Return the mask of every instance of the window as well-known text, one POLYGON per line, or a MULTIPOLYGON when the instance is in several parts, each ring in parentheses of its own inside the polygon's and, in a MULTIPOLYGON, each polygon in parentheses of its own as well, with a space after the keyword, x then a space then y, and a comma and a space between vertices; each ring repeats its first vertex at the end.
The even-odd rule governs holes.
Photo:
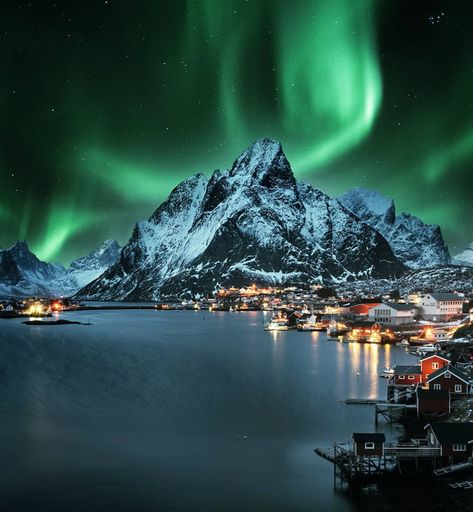
POLYGON ((444 378, 450 378, 451 376, 450 372, 446 372, 444 376, 446 377, 444 378))
POLYGON ((462 385, 458 384, 455 384, 455 392, 462 392, 462 385))
POLYGON ((414 375, 409 375, 408 378, 410 380, 414 380, 414 375))
POLYGON ((432 369, 439 369, 439 363, 437 362, 433 362, 432 365, 432 369))
POLYGON ((466 445, 464 444, 454 444, 453 447, 453 451, 466 451, 466 445))
POLYGON ((437 383, 435 384, 433 384, 433 389, 435 390, 439 390, 441 389, 441 385, 437 383))
POLYGON ((404 380, 405 378, 405 376, 404 375, 400 375, 399 378, 400 380, 404 380))
POLYGON ((365 442, 365 449, 374 449, 374 442, 365 442))

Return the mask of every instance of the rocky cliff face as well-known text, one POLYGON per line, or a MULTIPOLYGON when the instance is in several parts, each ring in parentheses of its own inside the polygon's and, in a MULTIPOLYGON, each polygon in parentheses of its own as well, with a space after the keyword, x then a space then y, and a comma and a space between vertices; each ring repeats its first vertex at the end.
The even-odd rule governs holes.
POLYGON ((422 269, 451 264, 451 260, 447 245, 444 240, 439 226, 424 224, 420 219, 407 213, 402 213, 396 217, 394 201, 375 191, 357 188, 338 198, 341 204, 351 211, 361 219, 381 233, 389 243, 395 255, 403 264, 412 269, 422 269))
POLYGON ((148 220, 137 224, 129 241, 122 250, 120 260, 97 279, 81 290, 78 296, 82 298, 126 300, 152 300, 164 296, 211 292, 220 286, 241 286, 251 282, 281 284, 304 284, 325 281, 341 281, 358 278, 387 276, 401 272, 404 267, 394 255, 388 243, 378 231, 348 210, 336 200, 307 184, 297 182, 279 143, 265 139, 256 142, 237 159, 229 171, 216 171, 209 180, 200 173, 179 184, 148 220))

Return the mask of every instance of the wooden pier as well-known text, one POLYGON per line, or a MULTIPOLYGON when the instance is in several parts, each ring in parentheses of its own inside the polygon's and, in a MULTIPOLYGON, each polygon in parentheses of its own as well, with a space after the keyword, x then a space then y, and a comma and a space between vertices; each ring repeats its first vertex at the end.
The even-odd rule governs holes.
MULTIPOLYGON (((346 485, 350 486, 359 483, 375 480, 383 474, 396 470, 402 474, 401 462, 410 460, 415 462, 416 468, 420 461, 427 461, 435 468, 441 460, 441 453, 440 448, 430 446, 425 439, 417 439, 407 443, 396 442, 384 443, 382 454, 370 455, 357 455, 352 443, 342 444, 334 443, 333 453, 316 448, 314 453, 334 464, 334 487, 346 485)), ((433 472, 438 475, 443 470, 448 468, 441 468, 433 472)), ((473 464, 468 464, 468 467, 473 467, 473 464)))
POLYGON ((388 424, 392 424, 400 420, 400 416, 398 412, 402 415, 406 416, 408 409, 417 409, 417 404, 395 403, 384 402, 380 402, 375 405, 375 425, 377 426, 379 422, 379 417, 380 415, 385 419, 388 424))
POLYGON ((407 400, 409 400, 414 392, 410 387, 409 389, 401 391, 392 396, 387 400, 356 398, 349 398, 344 401, 348 405, 375 405, 375 425, 378 425, 379 420, 379 416, 383 417, 389 424, 391 424, 399 420, 401 415, 406 415, 408 410, 417 410, 417 405, 414 403, 408 403, 407 400))
POLYGON ((450 474, 453 472, 459 471, 467 469, 472 469, 473 467, 473 462, 471 461, 466 461, 468 462, 463 462, 439 468, 433 471, 433 473, 437 476, 442 476, 450 474))
POLYGON ((357 457, 350 446, 346 447, 335 443, 333 452, 334 478, 334 488, 336 488, 338 482, 342 488, 344 484, 352 485, 363 480, 365 481, 378 476, 386 470, 387 458, 382 456, 357 457))

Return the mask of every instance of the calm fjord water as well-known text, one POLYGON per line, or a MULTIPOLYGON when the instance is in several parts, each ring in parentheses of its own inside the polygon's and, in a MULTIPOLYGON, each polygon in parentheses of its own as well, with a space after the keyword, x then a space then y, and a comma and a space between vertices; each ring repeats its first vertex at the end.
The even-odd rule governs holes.
POLYGON ((398 347, 336 343, 327 340, 324 333, 263 332, 264 313, 236 313, 125 311, 73 312, 61 317, 90 322, 94 325, 26 326, 19 320, 2 321, 0 325, 0 510, 96 511, 233 511, 237 512, 353 510, 351 503, 333 491, 333 466, 313 454, 314 447, 328 448, 334 440, 346 441, 353 431, 373 431, 375 414, 370 406, 348 406, 340 402, 349 397, 385 398, 386 381, 377 377, 384 366, 415 360, 398 347))

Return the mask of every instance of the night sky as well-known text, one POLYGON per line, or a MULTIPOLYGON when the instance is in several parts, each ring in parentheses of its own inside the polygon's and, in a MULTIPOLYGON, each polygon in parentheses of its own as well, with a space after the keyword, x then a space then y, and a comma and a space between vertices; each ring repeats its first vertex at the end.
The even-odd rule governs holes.
POLYGON ((0 105, 0 245, 5 248, 22 238, 43 259, 65 263, 94 249, 107 237, 126 242, 136 221, 148 217, 178 182, 195 173, 228 168, 239 153, 257 138, 270 137, 280 140, 297 176, 334 196, 356 186, 377 189, 395 199, 398 208, 420 216, 425 222, 440 224, 453 254, 473 240, 472 176, 473 146, 473 2, 464 0, 293 0, 101 0, 37 1, 3 0, 0 5, 0 30, 2 63, 0 105))

